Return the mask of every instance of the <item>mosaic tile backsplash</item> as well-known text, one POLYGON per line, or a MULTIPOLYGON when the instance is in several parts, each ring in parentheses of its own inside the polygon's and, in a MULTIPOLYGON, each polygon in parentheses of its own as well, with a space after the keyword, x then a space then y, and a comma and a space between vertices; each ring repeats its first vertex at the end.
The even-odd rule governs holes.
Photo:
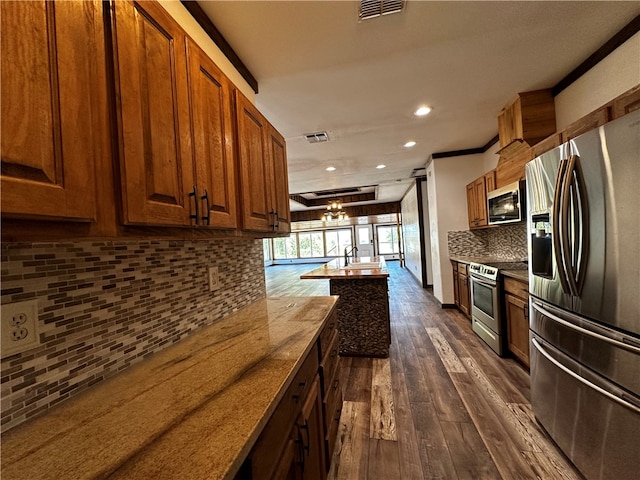
POLYGON ((1 304, 37 299, 41 345, 25 352, 8 356, 1 361, 1 427, 4 431, 107 378, 150 355, 178 341, 195 330, 222 318, 236 310, 265 296, 265 284, 262 240, 224 239, 212 241, 151 241, 2 244, 1 304), (208 290, 208 266, 218 266, 221 288, 213 293, 208 290))
POLYGON ((449 255, 458 256, 489 256, 507 260, 523 260, 527 258, 527 227, 525 223, 513 225, 502 225, 497 227, 477 230, 453 231, 448 232, 448 247, 449 255))

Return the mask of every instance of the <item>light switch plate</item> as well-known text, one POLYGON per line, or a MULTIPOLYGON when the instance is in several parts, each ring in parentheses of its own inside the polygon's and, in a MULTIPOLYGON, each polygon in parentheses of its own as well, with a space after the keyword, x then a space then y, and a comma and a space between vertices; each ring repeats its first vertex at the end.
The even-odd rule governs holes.
POLYGON ((1 317, 0 322, 1 345, 2 349, 1 356, 4 357, 25 351, 37 346, 40 344, 37 300, 24 301, 10 304, 3 304, 0 308, 1 317))
POLYGON ((219 289, 220 287, 220 281, 219 276, 218 267, 214 266, 210 266, 208 270, 209 287, 209 291, 214 291, 219 289))

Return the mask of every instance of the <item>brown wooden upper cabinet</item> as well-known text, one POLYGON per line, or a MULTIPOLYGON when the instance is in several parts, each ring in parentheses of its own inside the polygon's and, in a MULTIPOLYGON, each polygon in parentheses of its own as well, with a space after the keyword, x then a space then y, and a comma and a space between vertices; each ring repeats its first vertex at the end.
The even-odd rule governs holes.
POLYGON ((270 161, 273 171, 273 177, 271 181, 272 191, 272 201, 275 208, 276 225, 274 231, 281 233, 290 233, 291 229, 291 220, 288 185, 288 174, 286 152, 286 144, 284 138, 273 126, 269 125, 268 132, 268 145, 270 156, 270 161))
POLYGON ((102 125, 107 109, 100 93, 104 94, 104 41, 102 6, 100 1, 74 2, 0 2, 1 36, 0 67, 1 99, 1 161, 2 215, 23 218, 56 219, 89 222, 96 220, 96 165, 106 133, 102 125))
POLYGON ((252 103, 240 92, 235 90, 237 131, 239 183, 242 209, 241 222, 243 230, 262 232, 290 232, 290 219, 288 195, 288 181, 286 163, 286 151, 284 139, 267 121, 252 103))
POLYGON ((470 229, 484 227, 488 226, 487 202, 487 193, 495 189, 495 170, 493 170, 467 185, 467 200, 469 225, 470 229))
POLYGON ((130 1, 111 2, 115 64, 120 173, 124 224, 183 226, 192 224, 197 196, 189 194, 195 192, 193 174, 187 87, 187 73, 184 31, 160 5, 154 2, 135 3, 130 1))
POLYGON ((510 149, 519 147, 520 143, 525 142, 528 146, 532 146, 555 132, 555 111, 554 100, 550 89, 519 93, 516 99, 504 108, 498 117, 498 125, 500 145, 499 154, 506 154, 510 149))
POLYGON ((197 190, 199 225, 235 229, 237 225, 235 178, 234 145, 231 94, 232 88, 228 79, 211 60, 191 39, 187 39, 189 74, 188 79, 190 100, 194 166, 197 190))
POLYGON ((231 85, 227 78, 161 6, 154 2, 113 2, 114 41, 120 157, 120 176, 123 199, 123 217, 126 224, 206 227, 233 229, 237 227, 231 85))

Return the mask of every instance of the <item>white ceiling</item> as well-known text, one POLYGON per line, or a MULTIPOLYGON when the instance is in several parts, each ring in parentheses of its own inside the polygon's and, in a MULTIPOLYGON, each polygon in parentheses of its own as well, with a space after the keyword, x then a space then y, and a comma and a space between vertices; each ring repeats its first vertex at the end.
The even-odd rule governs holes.
MULTIPOLYGON (((411 170, 424 166, 432 153, 481 147, 497 135, 497 113, 520 92, 552 87, 640 13, 640 2, 521 1, 408 1, 403 12, 359 22, 357 1, 205 1, 198 2, 260 84, 255 103, 287 140, 290 194, 377 184, 377 202, 399 201, 412 181, 411 170), (330 142, 308 145, 303 135, 318 131, 328 131, 330 142), (432 107, 432 113, 420 119, 411 113, 422 103, 432 107), (411 150, 402 147, 408 139, 418 142, 411 150), (327 166, 336 166, 335 172, 324 171, 327 166), (386 169, 374 168, 385 163, 386 169)), ((305 209, 292 201, 292 211, 305 209)))

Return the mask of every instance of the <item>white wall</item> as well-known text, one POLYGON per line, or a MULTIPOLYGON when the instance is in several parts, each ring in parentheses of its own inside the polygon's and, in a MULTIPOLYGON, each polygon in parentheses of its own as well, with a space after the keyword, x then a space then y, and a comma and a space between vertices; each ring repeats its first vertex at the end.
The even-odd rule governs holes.
POLYGON ((416 279, 422 284, 422 251, 420 243, 419 214, 417 196, 417 185, 414 183, 404 196, 401 202, 402 222, 402 227, 404 246, 404 254, 405 266, 416 279))
POLYGON ((563 130, 566 126, 607 103, 614 98, 640 83, 640 32, 636 34, 567 88, 555 97, 556 121, 557 131, 563 130))
POLYGON ((423 209, 423 218, 424 238, 425 242, 423 254, 426 262, 427 276, 426 280, 428 285, 433 285, 433 264, 431 246, 430 221, 428 203, 427 205, 428 197, 427 181, 420 182, 422 191, 423 209))
POLYGON ((160 3, 167 11, 182 27, 187 33, 214 62, 243 94, 253 103, 255 103, 255 94, 253 90, 227 58, 186 9, 178 0, 160 0, 160 3))
MULTIPOLYGON (((500 156, 496 153, 499 149, 499 141, 498 141, 490 147, 487 151, 482 154, 484 169, 485 173, 491 170, 496 168, 500 156)), ((497 126, 497 119, 496 121, 496 128, 497 126)))
POLYGON ((468 221, 466 199, 466 185, 485 173, 482 154, 453 157, 432 160, 427 165, 427 191, 430 222, 433 273, 433 294, 443 304, 454 304, 452 267, 449 261, 447 246, 447 232, 454 230, 468 230, 468 221))

